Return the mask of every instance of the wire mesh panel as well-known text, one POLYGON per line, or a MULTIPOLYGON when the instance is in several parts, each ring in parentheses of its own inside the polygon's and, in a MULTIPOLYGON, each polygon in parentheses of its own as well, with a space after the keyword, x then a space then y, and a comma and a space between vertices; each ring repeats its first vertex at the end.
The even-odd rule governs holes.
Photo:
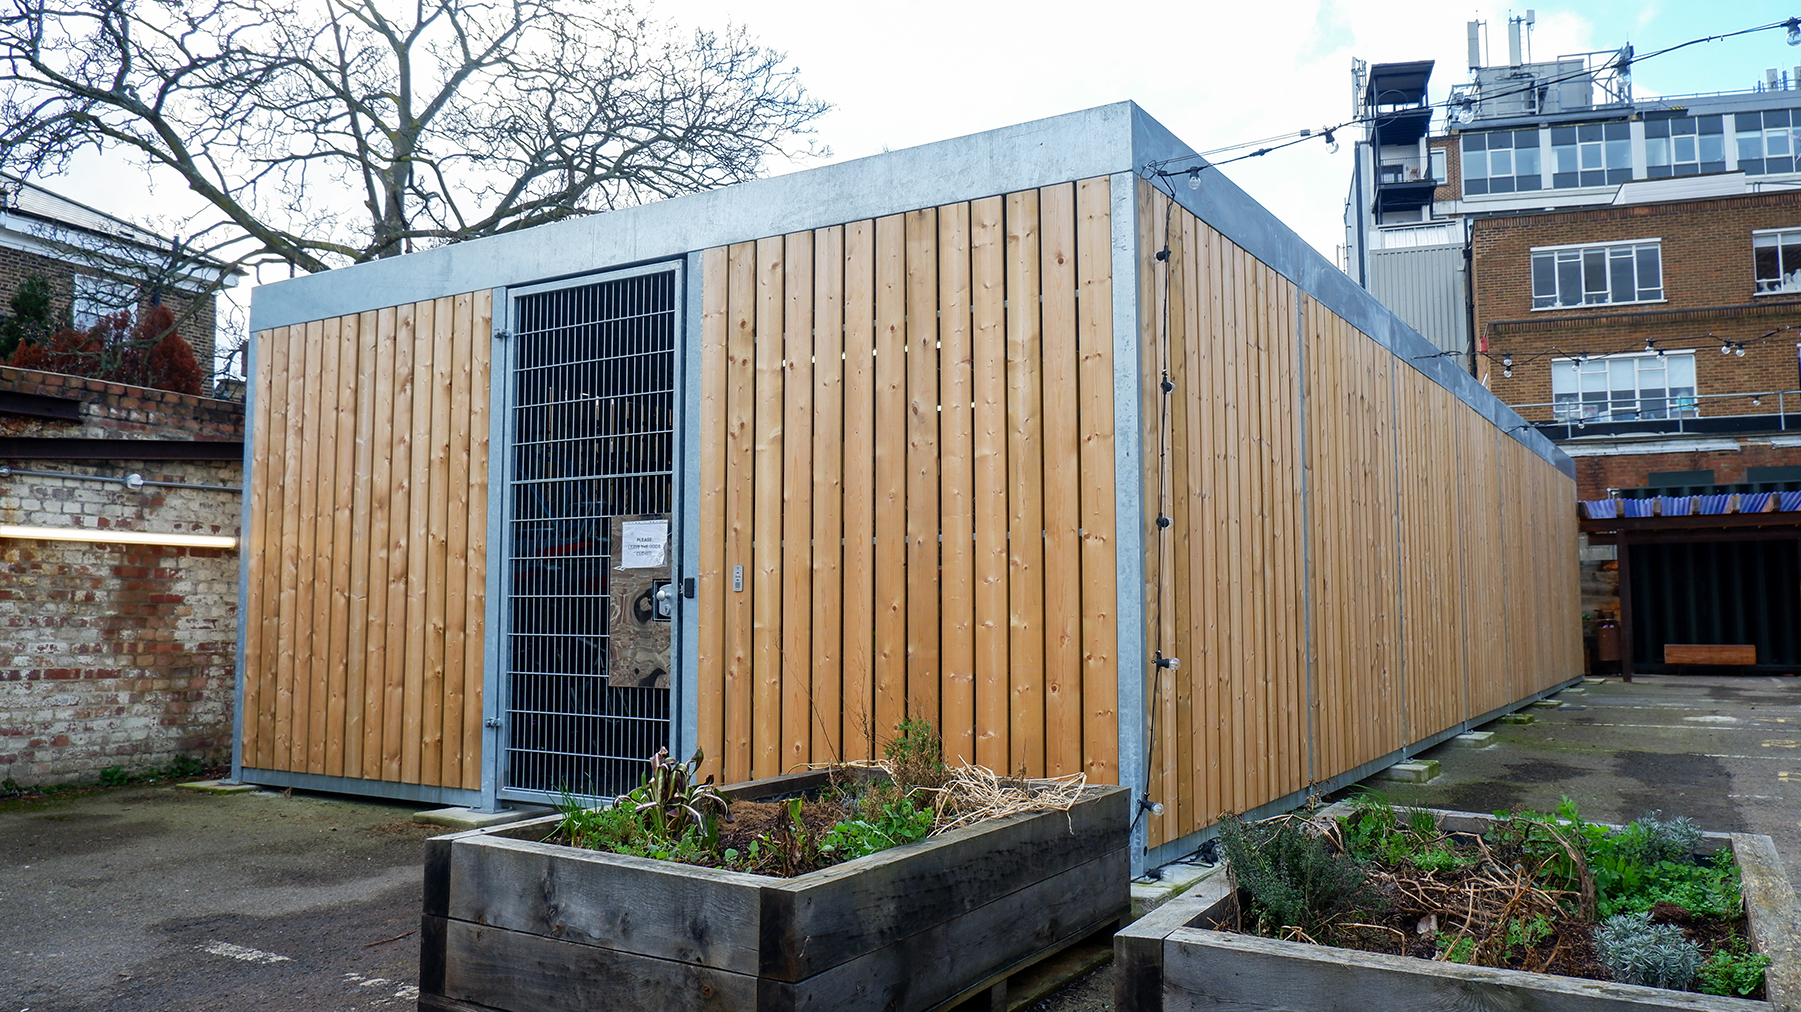
POLYGON ((510 543, 504 792, 511 796, 573 793, 604 796, 623 792, 639 779, 644 759, 670 741, 670 693, 667 685, 609 676, 610 587, 615 578, 614 518, 666 518, 671 510, 677 286, 674 271, 661 271, 519 296, 515 300, 509 492, 510 543))

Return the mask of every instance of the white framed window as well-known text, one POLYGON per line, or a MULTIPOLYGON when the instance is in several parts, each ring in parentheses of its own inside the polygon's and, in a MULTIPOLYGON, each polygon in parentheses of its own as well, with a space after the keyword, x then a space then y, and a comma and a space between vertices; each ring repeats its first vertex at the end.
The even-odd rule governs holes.
POLYGON ((1751 175, 1794 172, 1798 136, 1791 109, 1736 114, 1733 118, 1739 170, 1751 175))
POLYGON ((138 292, 135 286, 127 282, 89 275, 76 275, 73 279, 72 322, 75 329, 85 331, 92 329, 102 317, 122 313, 135 314, 138 300, 138 292))
POLYGON ((1647 177, 1652 179, 1726 171, 1724 121, 1721 115, 1693 117, 1680 115, 1651 115, 1646 118, 1644 127, 1647 158, 1647 177))
POLYGON ((1664 352, 1649 351, 1587 358, 1554 359, 1552 363, 1553 412, 1558 421, 1605 422, 1697 416, 1694 351, 1664 352))
POLYGON ((1801 293, 1801 229, 1786 230, 1761 230, 1753 232, 1755 287, 1755 294, 1801 293))
POLYGON ((1541 247, 1531 250, 1533 310, 1654 301, 1663 300, 1660 239, 1653 239, 1605 244, 1541 247))
POLYGON ((1611 185, 1629 181, 1633 176, 1630 126, 1626 122, 1585 124, 1551 128, 1553 174, 1553 188, 1611 185))
POLYGON ((1535 129, 1464 134, 1461 139, 1461 155, 1463 191, 1466 195, 1496 194, 1538 190, 1542 188, 1539 130, 1535 129))

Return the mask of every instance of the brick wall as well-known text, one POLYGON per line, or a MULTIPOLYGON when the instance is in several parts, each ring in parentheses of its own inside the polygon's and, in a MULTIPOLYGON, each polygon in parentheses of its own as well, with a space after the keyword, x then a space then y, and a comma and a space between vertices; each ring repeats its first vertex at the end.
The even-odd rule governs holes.
MULTIPOLYGON (((55 293, 54 306, 59 315, 70 309, 74 274, 97 274, 101 272, 28 252, 0 247, 0 315, 10 314, 10 302, 25 279, 34 274, 49 278, 55 293)), ((193 314, 178 324, 179 332, 192 348, 203 372, 203 386, 209 386, 213 375, 216 346, 216 301, 211 295, 197 301, 179 293, 165 293, 163 301, 180 318, 191 309, 193 314)))
MULTIPOLYGON (((234 684, 238 558, 237 551, 0 538, 0 776, 30 786, 94 778, 102 769, 162 766, 183 755, 219 761, 229 755, 234 684)), ((135 491, 113 482, 14 474, 0 479, 0 523, 67 528, 77 526, 168 532, 237 534, 240 502, 235 492, 149 485, 135 491)), ((79 435, 114 438, 242 439, 243 410, 236 404, 20 370, 0 369, 0 388, 87 397, 80 424, 0 418, 0 431, 14 435, 79 435)), ((115 477, 134 471, 151 481, 236 487, 242 475, 238 463, 0 459, 13 469, 115 477)))
MULTIPOLYGON (((1796 325, 1801 323, 1801 295, 1754 296, 1753 230, 1801 226, 1801 192, 1788 192, 1478 218, 1471 234, 1477 333, 1490 357, 1482 366, 1492 390, 1508 404, 1543 404, 1552 400, 1550 359, 1580 353, 1596 355, 1642 350, 1648 337, 1665 351, 1695 351, 1698 393, 1709 396, 1801 388, 1797 367, 1796 325), (1657 303, 1533 311, 1530 265, 1532 247, 1610 242, 1660 238, 1665 301, 1657 303), (1721 342, 1745 342, 1745 356, 1720 354, 1721 342), (1513 377, 1503 376, 1499 358, 1506 353, 1514 357, 1513 377)), ((1747 397, 1703 402, 1702 415, 1746 415, 1776 412, 1774 398, 1755 404, 1747 397)), ((1531 420, 1550 419, 1548 410, 1521 411, 1531 420)))
POLYGON ((1446 179, 1440 181, 1441 185, 1435 188, 1433 198, 1435 202, 1455 201, 1461 198, 1461 148, 1458 139, 1454 137, 1431 138, 1427 145, 1432 149, 1443 149, 1446 153, 1446 179))
POLYGON ((1667 449, 1649 453, 1621 452, 1604 455, 1584 455, 1575 457, 1578 499, 1591 500, 1606 497, 1608 489, 1643 488, 1651 473, 1711 469, 1718 484, 1745 482, 1748 468, 1756 466, 1801 466, 1801 446, 1777 444, 1768 438, 1724 439, 1713 437, 1697 441, 1699 449, 1667 449), (1737 448, 1716 448, 1729 443, 1737 448))
POLYGON ((75 423, 0 415, 0 436, 86 436, 92 438, 135 438, 221 440, 242 440, 244 432, 244 404, 155 389, 100 381, 82 377, 0 366, 0 390, 83 399, 82 422, 75 423))

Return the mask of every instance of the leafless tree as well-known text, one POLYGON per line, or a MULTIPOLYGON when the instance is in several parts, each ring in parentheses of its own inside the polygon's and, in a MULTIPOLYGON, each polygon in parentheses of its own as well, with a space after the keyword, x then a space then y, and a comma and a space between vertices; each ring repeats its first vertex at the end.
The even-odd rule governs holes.
POLYGON ((29 175, 55 171, 83 147, 126 150, 206 199, 214 214, 192 225, 183 241, 190 254, 237 266, 282 261, 306 273, 752 178, 771 155, 789 153, 827 106, 808 96, 782 54, 760 47, 740 29, 682 34, 627 7, 579 0, 0 0, 0 169, 29 175))

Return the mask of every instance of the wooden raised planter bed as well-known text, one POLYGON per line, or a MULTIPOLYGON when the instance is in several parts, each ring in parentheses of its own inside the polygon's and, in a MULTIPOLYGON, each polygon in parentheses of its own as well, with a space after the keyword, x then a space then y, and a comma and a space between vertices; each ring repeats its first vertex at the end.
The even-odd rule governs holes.
MULTIPOLYGON (((1704 850, 1730 846, 1741 868, 1745 904, 1753 948, 1773 958, 1767 973, 1765 1002, 1289 942, 1193 927, 1231 916, 1237 901, 1222 874, 1210 878, 1115 935, 1116 1012, 1211 1010, 1300 1012, 1355 1009, 1431 1012, 1448 1009, 1525 1010, 1532 1012, 1647 1012, 1652 1009, 1683 1009, 1698 1012, 1801 1012, 1801 954, 1795 897, 1769 836, 1708 833, 1704 850)), ((1472 813, 1440 812, 1446 830, 1481 832, 1492 819, 1472 813)), ((1320 818, 1348 813, 1349 807, 1332 806, 1320 818)))
MULTIPOLYGON (((623 1010, 939 1009, 980 997, 1008 974, 1122 920, 1129 908, 1128 790, 1095 786, 1069 811, 1009 816, 788 879, 599 852, 540 842, 555 827, 556 817, 439 837, 427 842, 419 1009, 426 1010, 537 1012, 623 1010)), ((820 773, 804 773, 733 787, 728 795, 753 801, 793 795, 823 782, 820 773)))

